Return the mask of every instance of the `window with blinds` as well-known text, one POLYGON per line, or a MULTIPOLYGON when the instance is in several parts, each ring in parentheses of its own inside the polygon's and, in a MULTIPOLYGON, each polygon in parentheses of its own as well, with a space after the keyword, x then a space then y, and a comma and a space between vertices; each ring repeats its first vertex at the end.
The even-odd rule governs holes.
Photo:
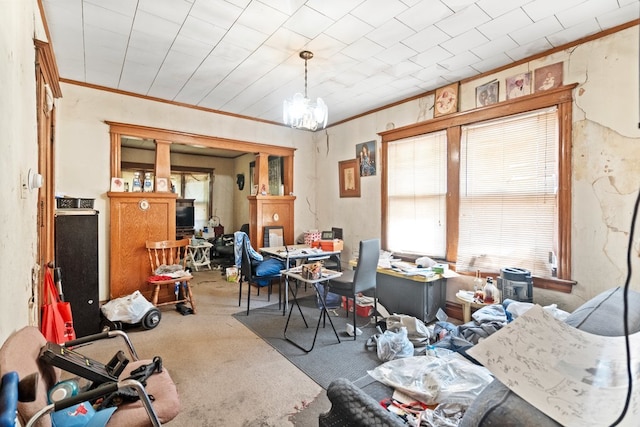
POLYGON ((461 271, 498 270, 504 267, 518 267, 528 269, 535 275, 552 277, 553 259, 556 251, 557 233, 558 146, 559 145, 557 107, 474 124, 462 127, 460 162, 459 236, 456 270, 461 271))
POLYGON ((389 143, 387 154, 388 173, 387 178, 387 222, 388 250, 398 253, 427 255, 444 259, 446 247, 446 199, 447 183, 446 179, 447 163, 446 131, 442 131, 396 141, 389 143))

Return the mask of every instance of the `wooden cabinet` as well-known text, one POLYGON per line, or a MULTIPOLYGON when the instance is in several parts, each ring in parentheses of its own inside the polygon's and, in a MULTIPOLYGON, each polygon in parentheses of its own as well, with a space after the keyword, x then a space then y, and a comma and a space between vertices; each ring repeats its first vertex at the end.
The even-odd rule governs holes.
POLYGON ((294 244, 294 206, 295 196, 282 196, 258 195, 249 197, 250 239, 254 248, 262 247, 264 226, 284 226, 284 239, 286 244, 290 245, 294 244))
MULTIPOLYGON (((109 192, 110 203, 110 298, 115 298, 131 294, 138 289, 147 299, 151 300, 152 289, 147 285, 147 278, 152 273, 146 247, 146 241, 174 240, 176 233, 176 195, 171 193, 139 193, 129 192, 119 193, 109 192)), ((173 290, 166 289, 166 294, 160 294, 160 301, 165 301, 174 297, 173 290)))

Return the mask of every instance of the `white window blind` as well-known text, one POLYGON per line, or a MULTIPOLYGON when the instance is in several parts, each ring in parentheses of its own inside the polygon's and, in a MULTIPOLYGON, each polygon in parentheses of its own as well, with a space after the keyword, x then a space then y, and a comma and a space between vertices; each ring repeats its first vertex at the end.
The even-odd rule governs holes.
POLYGON ((439 132, 395 141, 388 143, 387 158, 388 178, 387 187, 388 191, 387 216, 387 249, 393 252, 419 254, 444 258, 446 249, 446 178, 447 162, 446 131, 439 132))
POLYGON ((504 267, 518 267, 527 269, 535 275, 551 277, 550 252, 554 251, 557 234, 558 130, 557 108, 551 108, 462 127, 461 152, 459 234, 457 261, 457 271, 498 270, 504 267))

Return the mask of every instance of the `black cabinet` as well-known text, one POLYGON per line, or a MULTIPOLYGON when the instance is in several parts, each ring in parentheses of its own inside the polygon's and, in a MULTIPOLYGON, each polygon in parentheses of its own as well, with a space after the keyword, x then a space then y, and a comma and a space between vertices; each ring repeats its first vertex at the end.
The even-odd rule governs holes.
POLYGON ((70 302, 73 315, 74 327, 77 337, 81 337, 95 333, 100 332, 100 318, 98 278, 98 212, 94 210, 70 209, 68 210, 57 210, 55 214, 55 265, 61 269, 61 279, 64 297, 65 301, 70 302))

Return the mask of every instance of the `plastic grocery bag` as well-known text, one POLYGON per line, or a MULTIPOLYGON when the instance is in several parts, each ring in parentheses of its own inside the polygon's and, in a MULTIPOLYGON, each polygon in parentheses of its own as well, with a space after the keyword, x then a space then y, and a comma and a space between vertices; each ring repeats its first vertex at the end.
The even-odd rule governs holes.
POLYGON ((104 304, 101 308, 101 310, 105 317, 111 321, 121 321, 127 323, 139 323, 147 312, 154 307, 139 291, 135 291, 132 295, 127 296, 114 299, 104 304))
POLYGON ((390 361, 399 358, 412 357, 414 353, 414 347, 412 343, 409 339, 406 326, 395 330, 388 329, 377 336, 377 352, 378 358, 382 361, 390 361))

